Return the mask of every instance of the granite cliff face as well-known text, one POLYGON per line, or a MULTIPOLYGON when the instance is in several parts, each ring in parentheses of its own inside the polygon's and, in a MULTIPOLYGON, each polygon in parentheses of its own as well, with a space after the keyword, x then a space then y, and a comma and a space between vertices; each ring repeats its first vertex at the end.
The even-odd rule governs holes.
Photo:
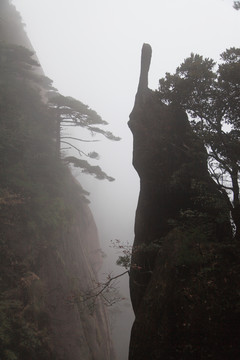
POLYGON ((239 295, 236 290, 239 280, 239 249, 233 241, 228 210, 224 200, 207 171, 207 155, 203 145, 192 131, 185 112, 173 106, 167 106, 159 101, 157 94, 147 88, 147 76, 151 58, 151 47, 145 43, 142 50, 142 65, 139 85, 134 107, 130 117, 129 126, 133 134, 133 164, 140 177, 140 191, 135 224, 135 236, 130 274, 130 289, 132 303, 136 318, 132 329, 129 360, 149 359, 153 360, 188 359, 237 359, 240 354, 238 343, 239 325, 239 295))
POLYGON ((55 248, 43 250, 40 257, 38 276, 45 283, 46 295, 45 302, 48 312, 51 331, 49 335, 53 346, 57 355, 57 359, 66 359, 77 360, 82 359, 111 360, 115 358, 110 336, 110 332, 108 324, 108 317, 103 303, 98 299, 93 302, 82 301, 82 296, 95 286, 98 281, 98 275, 102 262, 99 240, 95 223, 87 204, 80 197, 79 202, 80 206, 79 210, 76 214, 75 220, 66 231, 62 231, 59 234, 58 244, 55 248))
POLYGON ((0 188, 0 268, 1 272, 0 293, 0 359, 5 360, 49 359, 76 360, 111 360, 115 359, 111 341, 106 310, 99 298, 94 302, 83 301, 84 294, 95 286, 98 281, 98 274, 102 261, 96 225, 85 198, 85 193, 56 154, 55 133, 55 119, 51 110, 42 100, 38 76, 43 75, 41 68, 36 74, 31 71, 32 61, 29 51, 19 46, 32 49, 16 9, 6 0, 2 0, 0 6, 0 138, 0 165, 1 169, 0 188))

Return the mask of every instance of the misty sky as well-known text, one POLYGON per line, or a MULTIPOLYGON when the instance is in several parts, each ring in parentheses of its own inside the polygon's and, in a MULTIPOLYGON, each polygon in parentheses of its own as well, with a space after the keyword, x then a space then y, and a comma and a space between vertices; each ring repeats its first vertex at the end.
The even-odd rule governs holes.
POLYGON ((158 80, 167 71, 172 71, 192 52, 197 52, 206 56, 217 58, 226 47, 237 46, 239 42, 240 14, 232 8, 232 0, 50 0, 13 0, 20 11, 26 24, 26 28, 46 74, 53 79, 56 86, 62 93, 73 96, 88 104, 99 112, 109 123, 125 122, 131 109, 139 75, 139 60, 140 50, 143 42, 149 42, 153 48, 153 57, 150 75, 150 87, 157 88, 158 80))
MULTIPOLYGON (((144 42, 150 43, 153 49, 153 53, 149 85, 153 90, 157 88, 159 78, 164 76, 165 72, 173 72, 180 63, 193 52, 219 60, 219 54, 229 47, 240 47, 240 13, 232 9, 233 0, 14 0, 13 2, 21 14, 31 41, 46 75, 54 80, 54 86, 64 95, 70 95, 87 104, 96 111, 110 124, 109 129, 123 138, 119 143, 104 141, 90 145, 91 150, 97 150, 102 154, 99 165, 117 180, 113 183, 100 182, 75 172, 84 187, 91 192, 92 207, 99 231, 103 250, 108 253, 110 239, 116 238, 131 242, 133 238, 133 225, 139 187, 138 178, 131 165, 132 139, 127 123, 133 104, 138 81, 141 47, 144 42)), ((122 337, 125 344, 129 336, 129 327, 125 329, 122 324, 122 337)), ((126 351, 119 360, 126 359, 126 351)), ((111 260, 106 267, 112 268, 111 260)))
MULTIPOLYGON (((54 86, 64 95, 70 95, 82 101, 98 112, 110 124, 109 129, 123 138, 120 143, 104 141, 91 148, 101 152, 102 156, 99 163, 109 174, 116 178, 115 184, 103 183, 98 185, 88 177, 86 183, 91 192, 99 192, 103 195, 111 193, 105 201, 105 208, 113 208, 110 198, 121 192, 121 197, 114 202, 114 207, 125 208, 117 217, 118 227, 114 220, 115 237, 119 237, 118 228, 126 227, 126 221, 120 221, 119 216, 132 214, 135 208, 138 189, 138 179, 131 165, 131 134, 127 126, 128 117, 133 105, 139 74, 140 54, 143 41, 152 44, 153 53, 149 85, 153 90, 157 88, 159 79, 167 72, 173 72, 182 61, 193 52, 219 60, 219 54, 228 47, 239 46, 240 14, 232 8, 233 0, 50 0, 14 0, 13 2, 21 13, 29 36, 46 75, 54 80, 54 86)), ((96 193, 92 200, 98 202, 96 193)))

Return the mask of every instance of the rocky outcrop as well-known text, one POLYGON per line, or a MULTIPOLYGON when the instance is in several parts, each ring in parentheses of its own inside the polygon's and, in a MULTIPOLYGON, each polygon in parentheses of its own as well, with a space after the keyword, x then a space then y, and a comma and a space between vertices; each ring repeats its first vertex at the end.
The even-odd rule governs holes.
POLYGON ((5 215, 0 219, 2 238, 0 243, 1 257, 1 272, 2 276, 0 286, 1 292, 0 303, 1 335, 0 342, 1 346, 0 351, 1 359, 8 360, 12 357, 17 359, 60 360, 111 360, 116 359, 111 339, 107 313, 104 305, 100 298, 89 298, 85 296, 98 285, 98 272, 102 263, 101 253, 96 226, 91 213, 82 195, 81 186, 77 187, 68 171, 64 177, 65 184, 63 188, 64 194, 60 197, 56 198, 48 193, 48 186, 43 186, 43 196, 45 189, 48 200, 43 200, 38 204, 39 198, 33 195, 33 199, 26 200, 21 194, 21 200, 11 192, 4 196, 2 184, 0 182, 0 206, 5 215), (48 208, 50 209, 43 227, 36 221, 39 215, 43 218, 48 208))
POLYGON ((130 116, 129 126, 133 134, 133 164, 140 177, 140 191, 135 223, 135 236, 130 274, 130 290, 132 303, 136 318, 132 329, 129 360, 211 359, 235 359, 239 357, 237 342, 237 335, 240 329, 236 322, 239 318, 238 297, 235 287, 239 280, 238 266, 236 260, 239 256, 233 243, 229 215, 225 202, 208 173, 206 151, 200 140, 192 132, 186 113, 181 109, 163 104, 155 93, 147 88, 147 76, 151 54, 151 47, 144 43, 142 51, 142 66, 140 80, 133 110, 130 116))

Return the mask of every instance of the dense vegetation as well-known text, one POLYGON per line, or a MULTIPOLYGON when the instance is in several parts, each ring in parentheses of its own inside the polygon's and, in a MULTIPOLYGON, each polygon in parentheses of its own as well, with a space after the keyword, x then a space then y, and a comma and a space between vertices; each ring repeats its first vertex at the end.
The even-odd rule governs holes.
POLYGON ((165 78, 161 79, 158 94, 161 100, 166 103, 176 106, 185 110, 190 115, 192 128, 197 135, 203 142, 208 152, 208 162, 209 170, 219 189, 227 201, 229 210, 233 221, 234 229, 236 239, 240 240, 240 200, 239 196, 240 192, 239 186, 240 164, 240 71, 240 49, 234 48, 230 48, 221 54, 220 59, 221 61, 217 68, 215 62, 211 59, 203 57, 199 55, 193 54, 182 63, 176 70, 175 74, 166 73, 165 78))

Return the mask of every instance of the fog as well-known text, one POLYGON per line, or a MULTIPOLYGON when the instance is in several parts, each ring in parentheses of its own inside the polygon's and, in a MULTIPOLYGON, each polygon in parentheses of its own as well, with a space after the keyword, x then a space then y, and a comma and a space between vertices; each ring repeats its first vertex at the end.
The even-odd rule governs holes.
MULTIPOLYGON (((102 250, 108 255, 104 260, 103 278, 107 272, 119 273, 124 270, 114 265, 117 257, 116 250, 110 247, 110 241, 117 238, 124 242, 132 243, 134 235, 134 219, 140 182, 131 164, 132 150, 132 137, 127 123, 133 104, 139 76, 141 46, 145 42, 150 43, 153 49, 153 55, 149 81, 149 87, 157 89, 159 78, 164 76, 165 72, 173 72, 180 63, 193 52, 219 60, 219 54, 229 47, 239 47, 240 13, 232 9, 232 0, 100 0, 14 0, 13 2, 21 13, 26 30, 46 75, 54 80, 54 86, 64 95, 72 96, 87 104, 109 123, 108 129, 123 139, 119 142, 112 142, 99 135, 100 142, 88 144, 87 149, 99 152, 101 157, 98 163, 104 171, 115 178, 115 182, 99 181, 89 176, 81 174, 79 170, 74 170, 75 175, 86 190, 90 192, 90 205, 97 224, 102 250)), ((128 301, 124 301, 120 307, 121 313, 116 320, 113 331, 118 359, 125 360, 127 356, 131 324, 133 317, 128 301)), ((122 294, 127 297, 128 279, 126 275, 119 285, 122 294)))

